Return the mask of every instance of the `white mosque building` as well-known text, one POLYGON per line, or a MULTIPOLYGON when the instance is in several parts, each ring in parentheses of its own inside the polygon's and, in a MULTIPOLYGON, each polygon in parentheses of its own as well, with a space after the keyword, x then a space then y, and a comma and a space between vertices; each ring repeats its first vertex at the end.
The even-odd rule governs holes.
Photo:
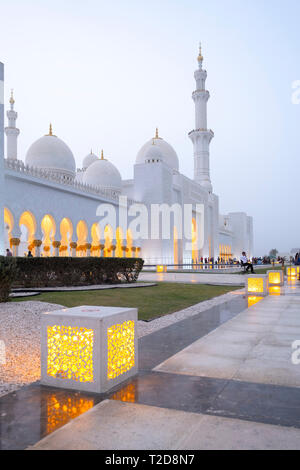
POLYGON ((210 96, 205 86, 207 73, 203 68, 203 57, 200 49, 197 69, 195 73, 196 89, 193 94, 195 106, 195 129, 189 133, 194 149, 194 180, 180 173, 180 159, 171 145, 159 136, 158 132, 138 151, 133 169, 133 179, 123 180, 116 166, 102 154, 100 158, 91 152, 82 160, 82 168, 76 169, 74 156, 68 145, 54 134, 51 125, 48 134, 35 141, 28 150, 23 160, 18 157, 17 142, 20 131, 16 126, 18 114, 15 110, 15 101, 12 93, 10 100, 10 108, 7 112, 8 123, 4 130, 3 64, 0 65, 0 208, 4 214, 4 224, 0 225, 0 250, 3 254, 10 245, 14 256, 22 256, 30 249, 35 256, 71 256, 142 257, 146 264, 182 264, 197 263, 203 258, 221 258, 226 261, 230 258, 239 258, 242 251, 246 251, 249 257, 253 256, 253 219, 243 212, 225 214, 219 214, 219 198, 214 193, 210 177, 209 148, 215 133, 207 128, 207 104, 210 96), (136 216, 136 208, 142 205, 150 210, 153 205, 163 205, 170 208, 175 205, 183 208, 187 204, 192 206, 191 231, 191 243, 187 244, 177 225, 185 223, 176 216, 170 218, 170 237, 163 237, 161 227, 156 237, 133 236, 130 226, 136 216), (116 224, 99 225, 99 206, 105 208, 108 204, 114 206, 118 215, 116 224), (203 208, 201 218, 197 217, 197 208, 200 204, 203 208), (201 246, 196 243, 201 231, 203 242, 201 246), (4 158, 4 131, 6 135, 6 158, 4 158))

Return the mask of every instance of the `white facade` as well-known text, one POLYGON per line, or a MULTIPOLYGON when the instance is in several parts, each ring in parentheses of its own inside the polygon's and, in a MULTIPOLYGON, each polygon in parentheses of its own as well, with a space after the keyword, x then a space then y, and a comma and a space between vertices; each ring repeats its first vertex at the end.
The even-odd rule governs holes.
MULTIPOLYGON (((0 92, 0 208, 4 213, 4 230, 0 227, 0 248, 2 253, 10 244, 14 255, 22 256, 29 249, 37 256, 112 256, 143 257, 146 264, 186 264, 199 262, 203 258, 221 258, 225 261, 231 257, 239 258, 242 251, 246 251, 249 257, 253 256, 253 220, 244 213, 231 213, 225 216, 219 214, 219 197, 214 194, 210 177, 209 146, 214 134, 207 126, 207 105, 209 94, 205 87, 207 72, 202 68, 203 58, 200 50, 198 59, 199 69, 195 72, 196 90, 193 94, 195 105, 195 129, 189 135, 194 147, 194 180, 180 173, 180 160, 172 146, 160 137, 157 129, 155 137, 146 142, 137 155, 133 170, 133 180, 123 180, 117 168, 101 154, 101 159, 91 152, 83 160, 81 168, 76 170, 74 157, 70 147, 53 134, 51 124, 49 133, 32 144, 24 159, 18 159, 17 142, 19 131, 16 126, 17 114, 14 108, 15 102, 12 94, 10 100, 10 109, 7 113, 8 125, 5 129, 7 140, 6 160, 2 154, 4 124, 1 120, 3 109, 0 92), (137 226, 136 218, 146 212, 147 235, 134 236, 132 227, 137 226), (104 214, 108 204, 115 208, 116 220, 112 223, 104 225, 104 214), (184 209, 187 204, 191 208, 190 233, 187 229, 184 209), (150 217, 153 210, 161 223, 156 227, 150 217), (169 218, 169 236, 165 233, 169 218), (143 207, 140 213, 137 207, 143 207), (198 242, 203 237, 203 243, 198 242)), ((0 85, 1 81, 1 67, 0 63, 0 85)))

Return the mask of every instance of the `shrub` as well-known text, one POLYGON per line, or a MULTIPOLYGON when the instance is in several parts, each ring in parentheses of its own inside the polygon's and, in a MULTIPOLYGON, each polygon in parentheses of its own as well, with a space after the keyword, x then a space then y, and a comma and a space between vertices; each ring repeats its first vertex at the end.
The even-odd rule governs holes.
POLYGON ((16 258, 16 264, 18 268, 18 276, 14 286, 30 288, 76 286, 96 285, 106 283, 113 284, 125 281, 130 283, 136 282, 144 263, 143 259, 127 258, 100 258, 92 257, 86 258, 51 257, 47 258, 16 258))
POLYGON ((8 302, 10 293, 13 282, 16 277, 17 273, 17 266, 16 262, 14 258, 9 258, 0 256, 0 302, 8 302))

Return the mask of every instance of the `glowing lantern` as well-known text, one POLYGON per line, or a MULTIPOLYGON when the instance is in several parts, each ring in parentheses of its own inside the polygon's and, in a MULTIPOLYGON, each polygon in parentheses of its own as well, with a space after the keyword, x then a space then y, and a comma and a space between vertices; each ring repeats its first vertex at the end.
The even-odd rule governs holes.
POLYGON ((74 308, 56 311, 43 314, 41 322, 42 346, 42 357, 41 361, 42 371, 41 384, 50 386, 68 389, 73 389, 98 393, 104 393, 132 376, 136 375, 138 370, 137 319, 137 309, 105 307, 83 307, 74 308))
POLYGON ((158 265, 157 268, 157 273, 166 273, 167 271, 167 266, 162 265, 158 265))
POLYGON ((287 267, 287 276, 290 277, 297 277, 300 273, 300 266, 293 266, 291 267, 287 267))
POLYGON ((270 286, 284 286, 284 274, 282 270, 277 270, 275 271, 268 271, 268 281, 270 286))
POLYGON ((246 295, 251 296, 259 296, 263 297, 268 295, 268 277, 265 275, 251 275, 247 277, 246 284, 246 295))

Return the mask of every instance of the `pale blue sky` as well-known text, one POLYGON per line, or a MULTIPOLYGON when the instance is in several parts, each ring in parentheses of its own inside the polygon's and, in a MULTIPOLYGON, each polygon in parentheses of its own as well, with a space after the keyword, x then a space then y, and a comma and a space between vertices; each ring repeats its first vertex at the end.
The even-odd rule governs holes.
POLYGON ((197 0, 108 1, 98 0, 77 1, 0 0, 0 59, 6 65, 6 95, 8 100, 10 88, 14 88, 21 133, 19 140, 19 156, 23 159, 30 144, 46 132, 51 121, 56 134, 72 148, 78 167, 91 148, 99 154, 102 148, 109 159, 118 166, 123 178, 131 178, 136 154, 144 142, 154 135, 155 126, 159 127, 161 136, 171 143, 179 155, 181 171, 189 176, 193 175, 193 151, 187 133, 194 128, 194 109, 191 94, 195 87, 193 73, 197 66, 198 42, 202 41, 208 78, 207 87, 211 93, 209 105, 209 126, 216 133, 211 148, 211 172, 215 192, 220 196, 220 208, 222 212, 243 210, 254 216, 255 238, 255 254, 263 254, 275 246, 282 252, 300 245, 299 183, 300 169, 300 144, 299 140, 300 106, 291 104, 292 82, 300 79, 300 51, 299 30, 300 4, 298 0, 197 0))

